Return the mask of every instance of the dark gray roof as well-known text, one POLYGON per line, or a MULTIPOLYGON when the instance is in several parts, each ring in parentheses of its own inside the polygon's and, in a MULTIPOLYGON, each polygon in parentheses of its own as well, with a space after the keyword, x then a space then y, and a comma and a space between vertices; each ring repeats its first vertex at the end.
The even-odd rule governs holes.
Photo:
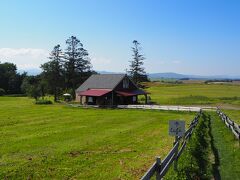
POLYGON ((124 74, 96 74, 91 76, 76 90, 77 92, 82 91, 84 91, 88 89, 114 89, 126 75, 124 74))

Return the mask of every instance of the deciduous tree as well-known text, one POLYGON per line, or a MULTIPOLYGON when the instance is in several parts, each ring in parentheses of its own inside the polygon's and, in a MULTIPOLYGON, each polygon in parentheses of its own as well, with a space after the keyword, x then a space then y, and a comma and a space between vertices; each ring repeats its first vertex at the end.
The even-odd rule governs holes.
POLYGON ((26 75, 26 73, 21 74, 17 73, 17 68, 15 64, 6 62, 7 63, 0 63, 0 88, 4 89, 4 91, 8 94, 18 94, 22 93, 20 88, 23 80, 26 75))
POLYGON ((29 96, 35 98, 35 100, 38 100, 39 97, 42 97, 42 99, 44 98, 46 91, 46 86, 41 74, 40 75, 34 76, 28 76, 24 79, 21 87, 23 92, 29 96))

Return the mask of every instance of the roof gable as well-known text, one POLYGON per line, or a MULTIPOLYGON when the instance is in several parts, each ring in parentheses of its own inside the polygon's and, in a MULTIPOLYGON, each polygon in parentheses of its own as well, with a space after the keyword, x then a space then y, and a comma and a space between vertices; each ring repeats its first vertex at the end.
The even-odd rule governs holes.
POLYGON ((77 92, 84 91, 90 89, 114 89, 121 81, 126 75, 124 74, 93 74, 95 75, 91 75, 76 91, 77 92))

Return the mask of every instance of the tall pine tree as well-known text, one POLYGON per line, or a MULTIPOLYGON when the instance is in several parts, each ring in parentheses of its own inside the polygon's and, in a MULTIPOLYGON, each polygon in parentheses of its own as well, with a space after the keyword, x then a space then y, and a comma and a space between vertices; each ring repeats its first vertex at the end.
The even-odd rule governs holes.
POLYGON ((74 36, 72 36, 66 40, 67 47, 64 58, 65 64, 64 62, 65 75, 66 85, 67 89, 71 89, 72 90, 72 94, 74 95, 74 91, 80 83, 81 83, 87 78, 86 73, 88 75, 91 69, 91 65, 87 50, 83 48, 83 44, 74 36))
POLYGON ((56 45, 53 49, 51 53, 50 54, 50 58, 49 56, 50 61, 40 66, 43 70, 43 77, 47 85, 49 92, 49 93, 54 94, 54 101, 57 101, 63 87, 64 83, 63 71, 62 62, 62 51, 60 47, 60 45, 56 45))
POLYGON ((130 61, 130 68, 129 72, 130 76, 134 83, 138 85, 139 86, 141 86, 140 82, 144 82, 148 81, 148 78, 143 66, 145 58, 139 51, 141 50, 140 43, 136 40, 134 40, 133 43, 132 52, 133 50, 133 59, 134 60, 130 61))

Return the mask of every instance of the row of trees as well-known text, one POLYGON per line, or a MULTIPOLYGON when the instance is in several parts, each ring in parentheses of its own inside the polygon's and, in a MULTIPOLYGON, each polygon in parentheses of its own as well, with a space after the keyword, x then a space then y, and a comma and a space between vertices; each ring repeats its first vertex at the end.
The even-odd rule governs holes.
POLYGON ((46 92, 54 95, 54 101, 58 100, 60 95, 64 92, 68 92, 74 96, 75 94, 74 92, 78 85, 85 81, 91 74, 96 73, 92 69, 92 65, 91 65, 87 50, 83 48, 83 44, 74 36, 72 36, 66 40, 67 47, 65 51, 62 50, 60 45, 56 45, 53 49, 50 54, 49 61, 41 65, 42 70, 43 70, 40 76, 27 78, 23 85, 24 88, 27 93, 36 98, 39 96, 43 96, 46 92))
MULTIPOLYGON (((8 94, 15 93, 25 93, 34 98, 37 99, 41 96, 44 97, 46 93, 54 95, 54 100, 57 101, 62 93, 67 92, 75 96, 75 89, 82 83, 92 74, 97 72, 92 70, 92 66, 90 60, 88 52, 83 46, 79 39, 74 36, 72 36, 66 40, 66 48, 64 52, 59 44, 55 46, 51 52, 49 57, 49 61, 41 65, 42 73, 36 76, 27 76, 26 73, 21 74, 21 75, 16 72, 16 65, 9 63, 0 64, 0 88, 4 89, 8 94)), ((133 53, 133 59, 130 63, 130 67, 128 71, 127 71, 129 75, 136 84, 139 85, 143 82, 148 80, 146 73, 143 66, 145 58, 140 52, 141 49, 139 41, 134 40, 132 49, 133 53)))
POLYGON ((21 86, 22 83, 24 78, 26 77, 26 73, 21 74, 17 73, 17 66, 12 63, 1 63, 0 61, 0 88, 1 94, 20 94, 22 93, 21 86))

